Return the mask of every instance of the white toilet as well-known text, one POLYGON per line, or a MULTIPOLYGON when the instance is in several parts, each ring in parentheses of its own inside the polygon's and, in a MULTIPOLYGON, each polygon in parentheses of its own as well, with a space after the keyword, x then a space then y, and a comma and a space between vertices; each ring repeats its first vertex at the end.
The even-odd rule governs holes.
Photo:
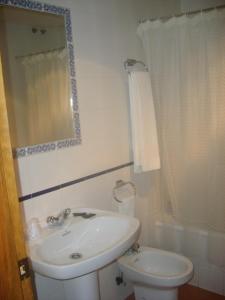
POLYGON ((121 270, 127 279, 134 283, 135 299, 138 300, 177 300, 178 287, 188 282, 193 277, 193 264, 189 259, 183 256, 170 252, 158 249, 146 247, 140 247, 137 252, 129 252, 123 256, 118 261, 120 270, 121 270))

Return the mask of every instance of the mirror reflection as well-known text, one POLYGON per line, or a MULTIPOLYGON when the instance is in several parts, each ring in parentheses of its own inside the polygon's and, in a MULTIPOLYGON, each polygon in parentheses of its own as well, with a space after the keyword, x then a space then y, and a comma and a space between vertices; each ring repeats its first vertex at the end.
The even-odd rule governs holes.
POLYGON ((33 11, 12 7, 0 6, 0 51, 3 58, 3 66, 6 90, 6 94, 10 127, 11 139, 13 148, 23 147, 71 138, 75 138, 71 94, 67 46, 66 40, 64 16, 57 15, 33 11))

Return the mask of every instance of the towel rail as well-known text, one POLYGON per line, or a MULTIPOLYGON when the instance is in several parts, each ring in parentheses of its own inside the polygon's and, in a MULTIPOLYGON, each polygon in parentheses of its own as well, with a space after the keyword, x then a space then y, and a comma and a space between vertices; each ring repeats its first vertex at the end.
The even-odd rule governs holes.
POLYGON ((115 187, 113 189, 113 196, 114 200, 118 202, 119 203, 123 203, 123 201, 119 199, 118 198, 116 194, 116 190, 126 185, 130 185, 132 187, 134 194, 135 197, 136 195, 136 187, 134 183, 130 181, 128 181, 126 182, 122 180, 118 180, 117 182, 116 180, 115 187))
POLYGON ((143 62, 139 60, 133 59, 128 59, 124 62, 124 66, 125 70, 129 70, 129 67, 132 67, 136 65, 136 64, 140 64, 146 72, 148 69, 144 62, 143 62))

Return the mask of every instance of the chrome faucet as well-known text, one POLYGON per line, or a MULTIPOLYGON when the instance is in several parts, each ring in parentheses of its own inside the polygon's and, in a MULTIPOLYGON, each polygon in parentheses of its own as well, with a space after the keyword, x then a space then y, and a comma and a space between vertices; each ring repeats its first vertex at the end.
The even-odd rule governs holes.
POLYGON ((140 246, 138 242, 135 242, 130 249, 129 248, 126 252, 127 255, 131 255, 135 253, 139 253, 140 251, 140 246))
POLYGON ((65 219, 67 219, 71 212, 71 209, 69 208, 67 208, 65 209, 58 214, 58 216, 48 216, 46 221, 48 225, 53 226, 59 226, 64 224, 65 219))
POLYGON ((138 253, 140 251, 139 247, 140 249, 140 246, 138 242, 136 242, 136 244, 135 242, 131 248, 132 252, 138 253))

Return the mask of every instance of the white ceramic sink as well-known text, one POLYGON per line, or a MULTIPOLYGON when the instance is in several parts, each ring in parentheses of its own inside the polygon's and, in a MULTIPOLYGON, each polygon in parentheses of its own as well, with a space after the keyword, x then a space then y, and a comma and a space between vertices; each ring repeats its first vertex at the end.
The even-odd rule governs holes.
POLYGON ((70 216, 64 225, 51 229, 46 229, 40 239, 30 244, 30 254, 33 270, 42 275, 56 279, 70 279, 85 275, 98 269, 111 262, 123 254, 126 250, 130 248, 137 239, 139 232, 140 224, 137 219, 106 211, 82 208, 74 210, 72 212, 83 212, 94 213, 97 215, 89 219, 78 217, 70 216), (82 255, 76 259, 76 253, 82 255))

